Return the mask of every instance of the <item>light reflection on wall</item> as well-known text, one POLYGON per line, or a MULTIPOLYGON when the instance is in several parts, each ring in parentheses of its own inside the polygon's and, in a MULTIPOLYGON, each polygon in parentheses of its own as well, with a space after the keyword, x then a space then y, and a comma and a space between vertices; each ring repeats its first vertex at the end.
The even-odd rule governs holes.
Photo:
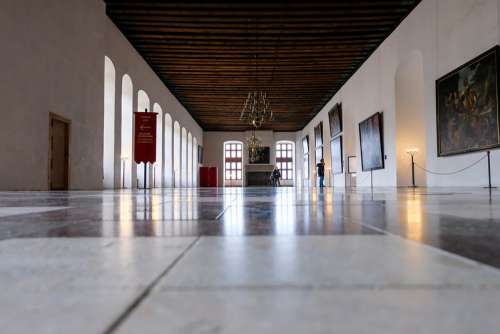
POLYGON ((406 237, 411 240, 420 241, 422 240, 423 232, 422 211, 422 207, 421 203, 420 198, 416 198, 412 199, 407 199, 406 204, 406 237))

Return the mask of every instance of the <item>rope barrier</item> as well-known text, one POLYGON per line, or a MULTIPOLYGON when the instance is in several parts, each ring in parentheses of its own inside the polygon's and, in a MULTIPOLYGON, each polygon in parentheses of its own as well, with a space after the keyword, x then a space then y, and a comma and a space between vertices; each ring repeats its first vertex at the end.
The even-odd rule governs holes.
POLYGON ((428 173, 436 175, 452 175, 457 174, 466 170, 473 167, 486 158, 487 158, 488 155, 486 154, 478 160, 473 163, 470 165, 456 171, 450 172, 434 172, 427 169, 421 166, 414 162, 415 166, 428 173))

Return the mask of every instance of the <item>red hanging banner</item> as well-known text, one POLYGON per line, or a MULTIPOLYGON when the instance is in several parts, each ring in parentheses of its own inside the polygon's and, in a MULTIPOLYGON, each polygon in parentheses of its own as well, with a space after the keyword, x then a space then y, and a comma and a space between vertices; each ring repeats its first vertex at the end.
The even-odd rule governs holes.
POLYGON ((134 159, 136 163, 143 163, 148 162, 153 164, 156 160, 156 121, 157 113, 149 112, 134 112, 135 120, 134 147, 134 159))

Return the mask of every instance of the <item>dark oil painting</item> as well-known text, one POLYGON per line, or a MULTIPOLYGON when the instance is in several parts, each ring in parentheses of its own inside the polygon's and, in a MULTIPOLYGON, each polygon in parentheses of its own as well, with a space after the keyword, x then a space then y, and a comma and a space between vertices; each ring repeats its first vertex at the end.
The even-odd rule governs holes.
POLYGON ((343 166, 342 145, 342 136, 338 136, 331 141, 330 145, 331 153, 332 173, 335 174, 342 174, 343 170, 343 166))
POLYGON ((329 119, 330 133, 330 137, 332 138, 341 133, 342 131, 342 104, 338 103, 328 112, 329 119))
POLYGON ((483 150, 498 146, 500 144, 498 120, 498 64, 498 47, 495 47, 471 61, 436 81, 438 156, 444 156, 483 150))
POLYGON ((317 148, 323 145, 323 123, 321 122, 314 128, 315 146, 317 148))
POLYGON ((359 131, 361 152, 362 171, 367 171, 379 169, 383 169, 384 167, 383 133, 383 117, 381 112, 378 112, 363 121, 359 123, 359 131))

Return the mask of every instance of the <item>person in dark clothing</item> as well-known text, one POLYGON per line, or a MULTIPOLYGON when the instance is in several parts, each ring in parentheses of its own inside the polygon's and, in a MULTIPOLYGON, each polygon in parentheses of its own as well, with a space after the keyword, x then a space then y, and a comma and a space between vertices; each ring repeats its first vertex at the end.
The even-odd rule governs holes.
POLYGON ((317 174, 319 178, 319 187, 322 188, 324 187, 324 165, 325 167, 324 159, 322 159, 321 158, 320 163, 318 163, 316 167, 317 167, 317 174))
POLYGON ((276 187, 280 185, 280 181, 281 175, 280 170, 275 166, 271 175, 271 179, 273 187, 276 187))

